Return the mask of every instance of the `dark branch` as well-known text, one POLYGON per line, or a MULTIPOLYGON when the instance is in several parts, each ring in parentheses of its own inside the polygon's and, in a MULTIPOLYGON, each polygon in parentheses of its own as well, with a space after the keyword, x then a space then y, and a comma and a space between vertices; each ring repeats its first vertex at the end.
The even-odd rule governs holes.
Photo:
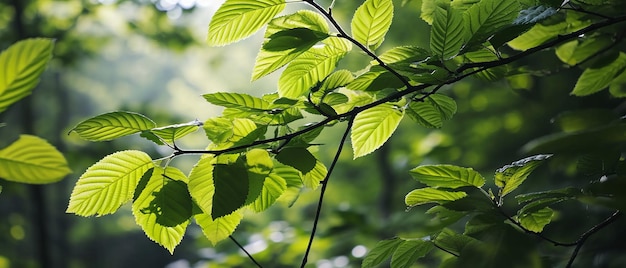
POLYGON ((592 235, 597 232, 601 229, 607 226, 618 219, 621 215, 621 211, 616 211, 616 212, 602 222, 594 226, 586 232, 580 236, 580 237, 576 242, 576 246, 571 256, 567 265, 566 266, 567 268, 571 267, 580 249, 588 238, 592 235))
POLYGON ((340 142, 337 151, 325 177, 323 181, 321 182, 322 186, 320 193, 319 201, 310 237, 301 265, 302 268, 304 267, 308 261, 308 256, 310 252, 317 228, 319 220, 321 213, 323 203, 324 195, 326 191, 329 179, 332 173, 342 151, 342 149, 346 141, 354 120, 354 117, 352 117, 348 120, 348 124, 340 142))
POLYGON ((262 265, 256 261, 253 257, 232 235, 228 237, 245 253, 251 261, 257 265, 257 267, 262 268, 262 265))

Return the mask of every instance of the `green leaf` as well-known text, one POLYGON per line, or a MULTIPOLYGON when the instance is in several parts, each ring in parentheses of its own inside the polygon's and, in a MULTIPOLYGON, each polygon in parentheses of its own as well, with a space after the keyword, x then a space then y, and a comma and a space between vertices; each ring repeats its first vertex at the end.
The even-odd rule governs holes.
POLYGON ((495 213, 482 213, 474 216, 469 220, 467 222, 465 226, 464 235, 476 235, 480 233, 486 232, 488 233, 498 227, 498 225, 504 225, 504 218, 502 216, 495 213))
POLYGON ((561 113, 555 118, 553 120, 553 124, 557 125, 564 132, 570 132, 570 133, 607 125, 614 121, 619 121, 619 116, 613 110, 602 108, 596 108, 594 109, 587 109, 566 111, 561 113))
POLYGON ((472 6, 464 13, 464 22, 467 27, 465 28, 467 33, 471 37, 468 42, 468 47, 481 44, 488 40, 489 38, 501 28, 512 23, 517 17, 521 8, 516 0, 483 0, 472 6))
POLYGON ((479 188, 483 186, 486 180, 477 172, 470 168, 466 168, 450 165, 425 165, 413 169, 410 171, 410 175, 417 180, 431 187, 440 187, 453 189, 468 186, 473 186, 479 188))
POLYGON ((451 119, 457 110, 456 102, 451 98, 447 96, 439 94, 432 94, 423 101, 414 101, 410 103, 407 110, 407 114, 418 123, 426 127, 433 128, 441 128, 443 125, 443 121, 451 119))
MULTIPOLYGON (((210 118, 205 121, 203 125, 203 128, 208 139, 215 144, 219 144, 227 142, 234 134, 233 129, 234 129, 233 120, 221 117, 215 118, 210 118)), ((250 122, 253 124, 255 122, 250 122)))
MULTIPOLYGON (((399 47, 395 47, 391 49, 386 51, 379 56, 379 59, 388 64, 392 64, 402 62, 406 62, 412 64, 416 62, 421 62, 431 56, 429 52, 422 48, 414 46, 401 46, 399 47)), ((369 63, 373 65, 378 65, 378 62, 373 60, 369 63)))
POLYGON ((210 215, 206 214, 199 214, 194 216, 198 225, 200 226, 204 234, 213 245, 215 245, 219 242, 229 237, 234 232, 236 228, 240 223, 244 216, 242 210, 237 210, 230 214, 216 219, 213 219, 210 215))
POLYGON ((446 191, 433 188, 422 188, 413 190, 405 196, 405 204, 410 207, 416 206, 429 203, 433 203, 442 204, 451 201, 458 200, 468 195, 464 192, 460 191, 455 192, 453 191, 446 191))
POLYGON ((141 114, 123 111, 118 111, 99 115, 81 122, 71 130, 77 133, 83 139, 91 141, 106 141, 129 135, 154 128, 156 127, 156 124, 150 119, 141 114))
POLYGON ((554 216, 554 212, 551 208, 546 207, 532 213, 518 215, 519 223, 525 228, 530 231, 538 233, 542 231, 545 226, 550 223, 553 216, 554 216))
POLYGON ((249 184, 247 196, 246 200, 243 205, 247 205, 253 203, 262 192, 264 184, 265 179, 270 173, 274 166, 272 158, 269 155, 268 151, 263 149, 256 149, 256 148, 246 152, 243 156, 245 159, 245 166, 247 170, 249 180, 249 184))
POLYGON ((300 10, 293 14, 276 18, 270 21, 265 34, 266 42, 270 42, 272 36, 284 30, 301 29, 306 29, 313 32, 316 37, 314 43, 312 38, 306 39, 310 42, 304 42, 297 40, 299 45, 291 44, 292 48, 282 51, 270 51, 262 48, 257 56, 252 75, 252 81, 256 80, 282 67, 312 47, 315 43, 324 39, 328 36, 329 29, 326 20, 318 13, 308 10, 300 10))
POLYGON ((189 223, 189 219, 192 215, 192 201, 188 191, 186 182, 187 178, 180 170, 169 167, 165 169, 156 166, 146 186, 133 203, 132 209, 135 220, 144 231, 149 238, 169 250, 172 255, 175 247, 182 241, 186 228, 189 223))
POLYGON ((616 77, 613 80, 609 87, 609 91, 611 95, 617 98, 622 98, 626 97, 626 70, 620 74, 616 77))
POLYGON ((555 52, 558 58, 563 62, 568 64, 572 66, 579 64, 600 51, 610 46, 613 42, 611 38, 607 36, 601 35, 603 36, 598 36, 587 38, 580 40, 573 40, 569 42, 563 44, 557 47, 555 52))
POLYGON ((350 71, 346 70, 337 70, 328 76, 323 82, 320 88, 320 91, 325 93, 341 87, 345 86, 354 80, 354 77, 350 71))
POLYGON ((545 19, 557 13, 558 9, 548 6, 544 6, 538 5, 540 6, 534 6, 524 9, 519 12, 518 17, 514 20, 513 24, 516 25, 533 24, 545 19))
POLYGON ((0 112, 4 111, 12 104, 29 95, 39 82, 41 76, 52 56, 54 44, 53 39, 35 38, 37 39, 28 39, 20 41, 14 44, 0 54, 0 70, 2 70, 0 77, 0 112))
POLYGON ((285 165, 280 164, 276 164, 270 176, 277 176, 282 178, 286 183, 286 188, 284 192, 277 200, 290 206, 296 201, 303 186, 302 175, 299 171, 292 167, 285 165))
POLYGON ((444 249, 449 252, 451 252, 457 255, 461 255, 461 253, 464 249, 472 244, 481 243, 480 241, 468 236, 458 234, 451 230, 446 227, 442 232, 438 234, 434 242, 438 247, 444 249))
POLYGON ((600 68, 587 68, 579 78, 571 94, 578 96, 584 96, 592 94, 606 88, 610 85, 614 78, 618 76, 626 67, 626 53, 620 51, 618 58, 609 64, 600 68))
POLYGON ((87 169, 83 175, 79 178, 72 192, 66 213, 73 213, 81 216, 102 215, 114 213, 121 205, 132 199, 136 188, 139 181, 145 172, 154 167, 152 160, 149 155, 141 151, 129 150, 114 153, 105 157, 87 169))
POLYGON ((386 88, 400 88, 404 86, 404 83, 400 80, 393 74, 385 70, 384 71, 380 71, 369 71, 359 76, 348 84, 346 87, 351 90, 368 91, 379 91, 386 88))
POLYGON ((518 50, 526 50, 542 44, 547 41, 560 35, 575 31, 583 28, 591 24, 591 21, 581 20, 574 20, 572 21, 567 21, 555 24, 546 25, 538 24, 534 25, 530 30, 507 43, 511 48, 518 50))
POLYGON ((351 139, 354 152, 354 159, 368 154, 374 151, 384 144, 391 136, 396 129, 404 115, 404 111, 400 108, 392 104, 386 103, 366 110, 360 113, 355 117, 351 132, 351 139))
POLYGON ((462 13, 450 7, 445 8, 441 6, 437 6, 434 13, 434 20, 432 24, 430 38, 430 48, 433 54, 438 56, 442 59, 446 60, 455 57, 459 52, 465 41, 465 36, 463 18, 462 13))
POLYGON ((0 178, 21 183, 40 184, 51 183, 56 182, 62 179, 71 172, 67 162, 63 155, 53 146, 46 141, 38 137, 30 135, 20 135, 19 139, 15 141, 8 146, 0 150, 0 178))
POLYGON ((288 29, 277 32, 270 36, 268 41, 263 44, 262 49, 267 51, 280 52, 288 51, 294 49, 306 50, 329 36, 328 34, 314 31, 307 28, 295 28, 291 29, 288 29))
POLYGON ((231 164, 215 164, 213 170, 213 182, 215 190, 213 198, 211 216, 215 219, 228 215, 245 205, 246 201, 247 201, 250 187, 250 179, 246 167, 240 164, 235 163, 231 164))
POLYGON ((385 240, 380 241, 370 250, 365 258, 362 263, 361 267, 364 268, 376 267, 384 261, 392 256, 392 255, 400 244, 402 244, 405 240, 398 238, 391 239, 385 240))
POLYGON ((209 45, 216 46, 222 46, 244 39, 260 29, 285 8, 285 0, 258 0, 254 1, 244 0, 226 0, 220 7, 213 16, 209 25, 207 41, 209 45))
POLYGON ((315 190, 326 177, 328 172, 326 167, 321 161, 317 160, 314 168, 310 171, 302 174, 302 181, 303 185, 311 189, 315 190))
POLYGON ((391 261, 391 266, 395 268, 408 268, 413 266, 417 260, 423 257, 434 248, 433 242, 416 239, 417 240, 406 240, 397 246, 392 256, 391 261))
POLYGON ((504 166, 496 170, 495 177, 495 183, 500 189, 500 197, 503 197, 519 187, 526 179, 531 172, 541 164, 545 160, 552 156, 550 155, 537 155, 525 158, 504 166))
POLYGON ((280 176, 277 173, 271 172, 264 181, 262 191, 258 197, 250 206, 251 209, 256 212, 261 212, 267 209, 276 202, 280 196, 284 193, 287 188, 287 183, 285 179, 280 176))
POLYGON ((530 193, 514 196, 518 203, 531 202, 542 199, 555 198, 575 198, 582 195, 582 191, 580 189, 569 187, 568 188, 539 192, 530 193))
POLYGON ((213 197, 215 192, 215 188, 213 180, 213 173, 215 158, 205 154, 196 164, 192 169, 189 175, 189 179, 188 186, 190 195, 203 212, 210 215, 213 207, 213 197))
POLYGON ((313 170, 318 160, 305 148, 297 147, 289 147, 281 150, 276 156, 276 160, 283 164, 291 166, 295 168, 305 174, 313 170))
POLYGON ((187 123, 171 125, 162 127, 156 128, 142 132, 141 136, 146 138, 160 145, 163 145, 163 142, 170 143, 196 131, 203 125, 201 121, 195 120, 187 123))
POLYGON ((262 111, 269 110, 270 103, 260 98, 254 97, 248 94, 219 92, 217 93, 206 94, 202 96, 209 102, 215 105, 222 106, 228 108, 246 109, 255 110, 260 110, 262 111))
POLYGON ((358 7, 351 21, 351 26, 353 38, 362 44, 374 50, 379 47, 384 40, 385 35, 389 29, 393 16, 393 4, 391 0, 366 0, 362 5, 358 7))
POLYGON ((330 37, 321 42, 324 44, 320 47, 316 46, 303 53, 290 63, 283 72, 280 77, 278 83, 278 91, 281 97, 293 98, 296 99, 304 94, 311 88, 328 76, 335 68, 338 61, 345 56, 347 52, 351 50, 351 43, 341 38, 335 37, 330 37))

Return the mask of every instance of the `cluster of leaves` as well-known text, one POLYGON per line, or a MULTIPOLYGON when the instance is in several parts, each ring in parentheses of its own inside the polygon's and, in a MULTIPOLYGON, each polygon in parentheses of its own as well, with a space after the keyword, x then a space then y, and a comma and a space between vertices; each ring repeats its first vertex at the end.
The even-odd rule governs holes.
MULTIPOLYGON (((0 150, 0 178, 16 182, 34 184, 52 183, 62 179, 71 172, 66 160, 60 152, 45 140, 33 135, 23 134, 13 138, 0 150)), ((23 40, 14 44, 0 54, 0 64, 2 71, 0 75, 0 112, 4 112, 9 106, 31 94, 32 90, 37 86, 40 76, 45 69, 52 56, 52 50, 54 46, 54 40, 39 38, 23 40)), ((4 123, 0 127, 5 127, 4 123)))
MULTIPOLYGON (((457 112, 455 100, 438 92, 445 86, 471 76, 490 81, 501 79, 522 80, 533 74, 531 69, 512 68, 509 64, 539 51, 557 46, 557 54, 566 64, 586 67, 572 93, 582 96, 610 87, 613 95, 620 96, 624 66, 621 51, 615 59, 588 66, 579 63, 597 59, 602 52, 617 50, 616 41, 606 43, 607 32, 593 32, 626 21, 625 16, 598 15, 596 2, 572 1, 561 7, 561 1, 509 0, 454 1, 423 0, 421 18, 431 24, 430 47, 399 46, 377 54, 392 23, 394 6, 392 0, 367 0, 353 13, 350 35, 334 20, 331 8, 325 9, 315 1, 255 0, 227 0, 218 8, 209 25, 208 44, 216 46, 231 44, 249 36, 266 26, 264 40, 253 69, 252 80, 256 80, 284 67, 279 79, 276 92, 260 97, 236 93, 217 93, 203 95, 208 102, 225 108, 221 116, 183 124, 161 127, 145 116, 129 112, 112 112, 85 120, 72 129, 82 138, 93 141, 105 141, 136 133, 156 143, 173 149, 170 156, 154 160, 142 151, 123 151, 107 156, 87 170, 78 180, 71 197, 68 212, 83 216, 112 214, 124 203, 132 201, 136 220, 150 238, 172 251, 182 238, 192 216, 214 244, 227 238, 241 221, 244 208, 260 213, 279 200, 292 204, 303 187, 315 189, 322 184, 322 196, 329 177, 349 133, 354 159, 370 154, 387 141, 405 116, 427 128, 439 128, 457 112), (315 139, 325 128, 344 124, 348 123, 334 160, 328 168, 312 154, 315 139), (372 59, 369 65, 356 72, 335 67, 355 46, 372 59), (183 150, 176 145, 176 140, 202 128, 211 144, 202 150, 183 150), (168 165, 170 159, 186 154, 203 154, 188 174, 168 165), (313 8, 279 16, 288 3, 304 3, 313 8), (508 46, 522 51, 512 53, 508 46), (585 51, 586 58, 577 51, 585 51)), ((500 188, 498 195, 482 190, 485 179, 472 169, 449 166, 424 166, 413 169, 412 176, 431 187, 413 191, 405 198, 408 206, 434 202, 439 204, 431 213, 464 216, 475 211, 497 211, 505 196, 518 187, 545 156, 541 155, 504 167, 496 172, 495 184, 500 188), (451 212, 452 205, 457 205, 459 211, 451 212)), ((365 266, 378 264, 391 254, 394 267, 405 267, 447 239, 462 240, 471 238, 441 230, 432 244, 422 239, 384 241, 368 259, 365 266)), ((572 191, 558 191, 518 196, 519 201, 526 203, 510 221, 531 232, 540 232, 553 215, 549 205, 577 196, 572 191)), ((485 214, 474 216, 476 224, 483 227, 485 214)), ((623 5, 612 1, 598 1, 616 7, 623 5)))

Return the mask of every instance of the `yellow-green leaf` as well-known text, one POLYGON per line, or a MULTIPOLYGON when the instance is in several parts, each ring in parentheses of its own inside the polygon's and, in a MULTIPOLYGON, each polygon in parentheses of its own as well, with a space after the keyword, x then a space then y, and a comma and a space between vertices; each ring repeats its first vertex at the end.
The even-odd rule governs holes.
POLYGON ((618 57, 612 62, 607 65, 600 68, 587 68, 579 78, 571 94, 578 96, 584 96, 592 94, 607 88, 611 83, 626 67, 626 53, 620 52, 618 57))
POLYGON ((138 113, 122 111, 118 111, 99 115, 81 122, 71 130, 77 133, 83 139, 91 141, 105 141, 129 135, 154 128, 156 127, 156 124, 150 119, 138 113))
POLYGON ((220 6, 220 7, 213 16, 209 25, 207 41, 209 45, 216 46, 223 46, 243 39, 253 34, 266 24, 285 8, 285 0, 257 0, 253 1, 245 0, 228 0, 220 6))
POLYGON ((393 16, 393 4, 391 0, 366 0, 356 11, 351 23, 352 34, 355 40, 366 46, 376 49, 384 40, 385 35, 389 29, 393 16))
POLYGON ((519 222, 522 226, 530 231, 538 233, 542 231, 545 226, 550 223, 552 218, 554 215, 554 211, 548 207, 546 207, 531 213, 520 215, 518 215, 519 222))
POLYGON ((410 207, 411 207, 428 203, 435 203, 440 204, 460 199, 468 195, 464 192, 460 191, 446 191, 433 188, 423 188, 419 189, 416 189, 408 193, 405 197, 405 204, 410 207))
POLYGON ((141 151, 129 150, 114 153, 105 157, 87 169, 87 170, 78 180, 72 192, 67 210, 68 213, 73 213, 81 216, 102 215, 114 213, 121 205, 133 198, 135 189, 139 181, 145 172, 154 167, 152 160, 149 155, 141 151))
POLYGON ((40 75, 45 69, 52 56, 54 41, 51 39, 37 38, 35 39, 29 39, 18 42, 14 44, 0 54, 0 112, 6 110, 8 106, 29 95, 38 83, 40 75))
POLYGON ((21 135, 18 140, 6 147, 0 150, 0 178, 16 182, 36 184, 52 183, 60 180, 71 171, 64 156, 53 146, 46 141, 38 137, 29 135, 21 135))
POLYGON ((477 172, 471 168, 467 168, 450 165, 425 165, 412 169, 410 172, 411 176, 417 180, 431 187, 456 188, 468 186, 481 187, 485 184, 485 179, 477 172))
POLYGON ((214 157, 206 155, 200 159, 192 169, 189 175, 189 181, 188 186, 190 194, 202 211, 210 216, 211 214, 215 189, 213 182, 214 157))
POLYGON ((216 219, 214 219, 209 215, 205 213, 196 215, 194 217, 197 223, 201 228, 204 234, 213 245, 215 245, 219 242, 227 238, 232 234, 243 218, 243 213, 240 209, 230 214, 216 219))
POLYGON ((351 140, 355 159, 368 154, 374 151, 384 144, 391 136, 399 124, 405 112, 400 108, 392 104, 387 103, 366 110, 360 113, 355 117, 351 132, 351 140))
POLYGON ((166 248, 172 254, 175 247, 181 242, 190 218, 192 214, 192 208, 193 204, 187 188, 187 178, 181 171, 175 168, 169 167, 165 170, 160 167, 155 167, 147 183, 133 203, 132 210, 136 222, 144 231, 149 238, 166 248))
POLYGON ((314 190, 319 186, 321 181, 324 180, 328 172, 326 167, 321 161, 317 160, 316 161, 315 165, 313 169, 306 173, 302 174, 302 181, 304 185, 305 186, 309 188, 314 190))

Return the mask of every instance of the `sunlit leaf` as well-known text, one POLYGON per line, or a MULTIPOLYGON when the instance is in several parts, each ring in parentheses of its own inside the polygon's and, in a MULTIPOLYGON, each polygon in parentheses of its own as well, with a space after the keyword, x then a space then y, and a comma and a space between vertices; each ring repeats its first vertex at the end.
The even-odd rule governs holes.
POLYGON ((140 151, 129 150, 114 153, 105 157, 87 169, 83 175, 79 178, 72 192, 69 204, 66 212, 76 214, 81 216, 102 215, 114 213, 121 205, 132 199, 137 185, 139 181, 145 172, 154 167, 152 160, 149 155, 140 151))
POLYGON ((321 161, 317 160, 314 168, 308 172, 302 174, 302 181, 303 185, 311 189, 315 190, 326 177, 328 172, 326 167, 321 161))
POLYGON ((422 188, 413 190, 405 196, 405 204, 410 207, 416 206, 429 203, 436 203, 440 204, 460 199, 468 195, 464 192, 460 191, 455 192, 453 191, 446 191, 433 188, 422 188))
POLYGON ((545 226, 550 223, 554 215, 554 211, 547 207, 531 213, 519 215, 518 216, 519 221, 522 226, 528 230, 538 233, 542 231, 545 226))
POLYGON ((464 13, 464 19, 466 27, 466 31, 471 37, 468 42, 468 46, 478 45, 484 42, 502 27, 511 24, 517 17, 521 8, 519 4, 516 0, 483 0, 472 6, 464 13))
POLYGON ((192 214, 192 201, 188 191, 186 182, 187 178, 180 170, 170 167, 166 169, 155 167, 151 177, 145 187, 133 203, 132 209, 135 220, 139 226, 143 229, 147 236, 173 253, 174 249, 182 240, 184 234, 190 218, 192 214))
POLYGON ((485 184, 485 179, 477 172, 470 168, 466 168, 450 165, 425 165, 412 169, 410 172, 411 176, 417 180, 431 187, 456 188, 468 186, 481 187, 485 184))
POLYGON ((209 45, 216 46, 220 46, 232 43, 248 37, 258 30, 267 23, 285 8, 285 0, 258 0, 254 1, 242 0, 226 0, 220 7, 212 17, 209 26, 207 41, 209 45))
POLYGON ((201 228, 203 233, 212 244, 215 245, 219 242, 229 237, 235 230, 243 218, 243 213, 240 209, 230 214, 216 219, 214 219, 209 215, 205 213, 196 215, 194 217, 197 223, 201 228))
POLYGON ((38 137, 30 135, 20 135, 19 139, 15 141, 5 148, 0 149, 0 178, 21 183, 40 184, 56 182, 62 179, 71 172, 67 162, 63 155, 53 146, 46 141, 38 137))
POLYGON ((439 94, 433 94, 426 98, 425 100, 420 102, 414 101, 410 103, 407 110, 407 114, 413 119, 423 126, 431 128, 439 128, 443 126, 443 122, 452 118, 452 116, 456 113, 457 107, 456 102, 452 98, 439 94))
POLYGON ((52 57, 54 42, 52 39, 37 38, 35 39, 27 39, 14 44, 0 54, 0 112, 6 110, 8 106, 29 95, 38 83, 41 75, 52 57))
POLYGON ((345 86, 354 80, 354 77, 350 71, 346 70, 337 70, 331 74, 325 79, 320 87, 320 92, 326 92, 345 86))
POLYGON ((264 181, 262 191, 258 197, 250 206, 251 209, 256 212, 261 212, 267 209, 276 202, 277 199, 284 193, 287 188, 287 183, 284 178, 280 176, 277 173, 271 172, 264 181))
POLYGON ((575 31, 583 28, 591 24, 591 21, 579 20, 572 21, 567 21, 555 24, 544 25, 542 24, 536 24, 528 31, 507 43, 511 47, 517 50, 526 50, 537 46, 559 35, 575 31))
POLYGON ((355 159, 368 154, 374 151, 384 144, 391 136, 396 129, 404 115, 404 111, 400 108, 392 104, 387 103, 366 110, 360 113, 355 117, 351 132, 351 138, 355 159))
POLYGON ((274 19, 269 22, 265 35, 266 43, 271 41, 272 37, 279 32, 287 30, 300 29, 306 29, 312 33, 315 38, 309 38, 305 40, 301 38, 295 38, 296 44, 292 43, 286 38, 282 37, 280 42, 286 42, 290 43, 291 48, 280 51, 273 51, 262 48, 257 56, 252 75, 252 81, 256 80, 282 67, 306 51, 318 42, 328 37, 329 28, 325 19, 318 13, 308 10, 301 10, 289 15, 279 17, 274 19))
POLYGON ((191 196, 204 213, 210 215, 213 205, 213 198, 215 190, 213 181, 214 157, 206 155, 200 159, 192 169, 189 175, 189 180, 188 184, 189 192, 191 196))
POLYGON ((434 15, 434 20, 432 24, 430 39, 430 48, 433 54, 434 54, 445 60, 453 57, 457 55, 465 41, 465 36, 463 18, 462 13, 450 7, 445 8, 439 5, 435 10, 434 15))
POLYGON ((397 246, 392 256, 391 261, 391 266, 401 268, 408 268, 413 266, 417 260, 423 257, 435 247, 431 241, 426 241, 419 239, 414 239, 412 240, 405 240, 397 246))
POLYGON ((364 268, 376 267, 384 261, 392 256, 398 246, 404 242, 405 240, 398 238, 391 239, 385 240, 380 241, 369 251, 362 264, 361 267, 364 268))
POLYGON ((500 189, 500 196, 502 197, 513 191, 523 183, 531 172, 541 164, 544 160, 548 159, 552 155, 537 155, 528 157, 504 166, 496 170, 495 177, 495 183, 500 189))
POLYGON ((557 47, 555 51, 556 54, 561 61, 570 65, 576 65, 580 63, 604 49, 610 46, 614 42, 611 38, 607 36, 599 36, 593 37, 585 38, 581 40, 573 40, 569 42, 563 44, 557 47))
POLYGON ((400 88, 404 86, 404 83, 400 80, 393 74, 387 71, 369 71, 359 76, 348 84, 347 83, 346 87, 351 90, 368 91, 377 91, 388 88, 400 88))
MULTIPOLYGON (((379 56, 379 59, 387 64, 391 64, 405 61, 413 63, 414 62, 418 62, 423 60, 430 56, 430 53, 426 50, 422 48, 414 46, 402 46, 396 47, 386 51, 379 56)), ((371 64, 378 64, 378 61, 372 61, 371 64)))
POLYGON ((352 37, 362 44, 373 49, 375 49, 380 46, 391 24, 393 16, 393 4, 391 0, 366 0, 362 5, 358 7, 351 21, 352 37))
POLYGON ((609 64, 600 68, 587 68, 579 78, 571 94, 578 96, 586 96, 597 92, 608 87, 616 76, 622 72, 626 66, 626 53, 620 51, 618 58, 609 64))
POLYGON ((321 47, 315 46, 299 56, 289 64, 283 72, 278 82, 278 91, 281 97, 297 98, 303 95, 316 84, 328 76, 335 68, 337 63, 347 52, 351 50, 351 43, 341 38, 331 37, 324 40, 321 47))
POLYGON ((161 127, 156 128, 142 132, 141 136, 153 141, 154 142, 161 145, 165 142, 168 143, 173 143, 174 141, 179 139, 198 130, 203 124, 199 120, 196 120, 186 123, 172 125, 161 127))
POLYGON ((117 112, 105 113, 81 122, 71 130, 77 133, 82 138, 91 141, 106 141, 129 135, 154 128, 156 127, 156 124, 150 119, 141 114, 123 111, 119 111, 117 112))
POLYGON ((202 96, 210 103, 228 108, 244 108, 258 110, 266 110, 270 108, 270 103, 260 98, 254 97, 248 94, 220 92, 216 93, 206 94, 202 96))

